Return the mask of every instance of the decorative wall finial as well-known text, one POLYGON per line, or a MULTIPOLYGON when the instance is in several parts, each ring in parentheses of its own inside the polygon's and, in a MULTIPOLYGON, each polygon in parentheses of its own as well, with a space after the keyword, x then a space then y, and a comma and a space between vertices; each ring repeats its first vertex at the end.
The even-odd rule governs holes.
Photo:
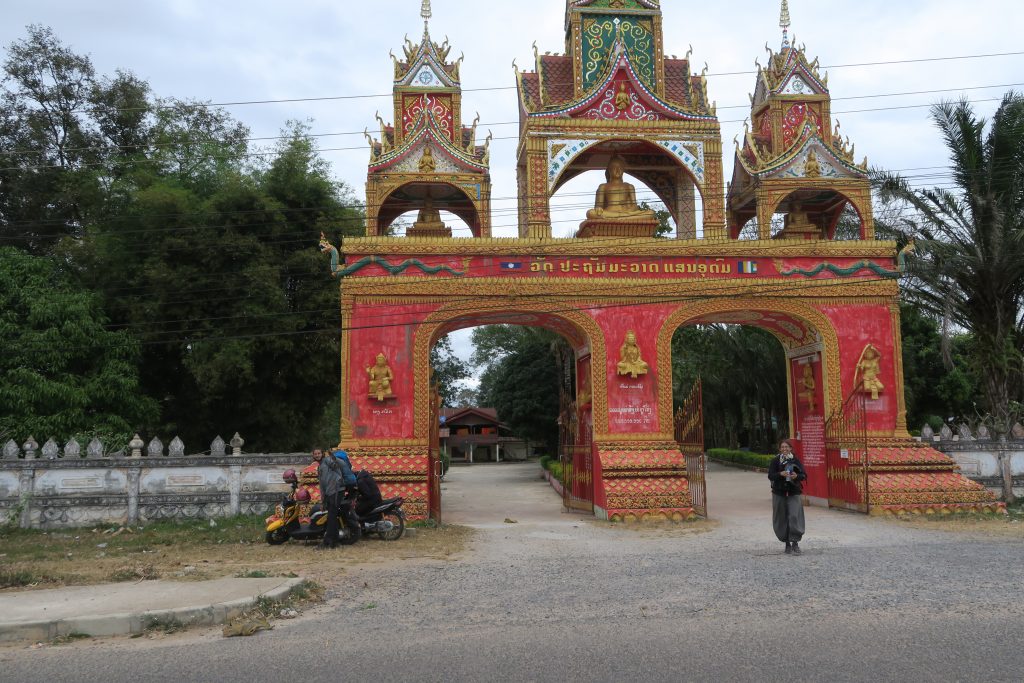
POLYGON ((782 0, 780 16, 780 26, 783 30, 783 38, 782 47, 785 48, 789 46, 788 30, 791 25, 791 19, 788 4, 788 0, 782 0))

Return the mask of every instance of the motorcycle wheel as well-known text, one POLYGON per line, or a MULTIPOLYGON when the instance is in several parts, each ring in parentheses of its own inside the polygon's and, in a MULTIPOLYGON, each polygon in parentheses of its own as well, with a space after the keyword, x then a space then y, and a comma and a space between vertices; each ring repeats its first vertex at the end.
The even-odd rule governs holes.
POLYGON ((346 529, 346 533, 343 533, 339 538, 339 545, 352 545, 358 542, 361 537, 361 527, 359 523, 354 521, 345 525, 346 529))
POLYGON ((390 511, 382 514, 382 520, 391 522, 394 526, 390 531, 382 532, 378 532, 379 537, 383 540, 388 541, 395 541, 401 538, 404 532, 405 523, 403 515, 395 511, 390 511))
POLYGON ((265 538, 267 543, 271 545, 279 545, 285 543, 289 538, 289 534, 286 528, 282 527, 273 531, 267 532, 265 538))

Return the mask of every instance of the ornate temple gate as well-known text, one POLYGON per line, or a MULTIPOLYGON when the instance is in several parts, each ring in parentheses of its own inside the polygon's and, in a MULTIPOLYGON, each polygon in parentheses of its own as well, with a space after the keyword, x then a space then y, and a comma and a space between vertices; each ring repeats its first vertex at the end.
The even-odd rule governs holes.
POLYGON ((825 426, 825 444, 829 506, 867 513, 870 508, 868 477, 870 462, 868 444, 866 403, 867 397, 862 386, 858 386, 844 403, 841 409, 830 417, 825 426))
POLYGON ((560 448, 559 459, 562 469, 560 482, 562 486, 563 504, 568 510, 574 510, 594 514, 593 446, 591 428, 585 423, 581 423, 579 409, 576 402, 563 393, 560 400, 559 437, 560 448))
POLYGON ((687 479, 692 508, 696 514, 707 518, 706 473, 706 457, 704 449, 703 411, 702 396, 702 383, 699 377, 687 397, 674 415, 674 436, 685 459, 687 479))
MULTIPOLYGON (((452 330, 491 324, 531 325, 556 331, 569 341, 577 357, 577 406, 562 404, 566 505, 612 521, 657 518, 683 521, 705 510, 699 388, 674 425, 672 386, 672 335, 683 324, 751 324, 771 332, 787 349, 791 433, 808 470, 807 498, 879 513, 1004 509, 985 488, 961 475, 952 459, 910 438, 906 428, 898 284, 904 265, 894 243, 875 239, 867 161, 859 163, 832 123, 830 88, 804 50, 788 40, 788 12, 783 12, 783 45, 758 72, 750 112, 751 126, 735 153, 733 182, 724 186, 721 129, 706 77, 695 74, 690 58, 666 56, 660 0, 565 2, 565 53, 535 52, 535 68, 516 72, 520 124, 517 151, 518 238, 490 237, 490 145, 462 120, 461 60, 449 60, 451 45, 434 43, 426 23, 419 45, 409 41, 393 62, 394 123, 379 122, 379 140, 369 134, 366 237, 348 237, 340 254, 323 235, 320 248, 331 255, 342 310, 340 443, 356 465, 374 472, 387 496, 402 495, 410 518, 440 517, 437 399, 430 389, 430 348, 452 330), (606 177, 572 237, 553 235, 551 200, 568 182, 590 171, 606 177), (642 182, 674 217, 677 239, 659 238, 655 212, 636 203, 636 188, 625 177, 642 182), (856 239, 835 240, 838 219, 851 205, 862 219, 856 239), (454 240, 441 211, 462 217, 474 237, 454 240), (418 210, 406 237, 385 236, 394 218, 418 210), (757 239, 741 239, 756 219, 757 239), (782 213, 782 230, 770 227, 782 213)), ((429 23, 430 3, 424 0, 420 13, 429 23)))

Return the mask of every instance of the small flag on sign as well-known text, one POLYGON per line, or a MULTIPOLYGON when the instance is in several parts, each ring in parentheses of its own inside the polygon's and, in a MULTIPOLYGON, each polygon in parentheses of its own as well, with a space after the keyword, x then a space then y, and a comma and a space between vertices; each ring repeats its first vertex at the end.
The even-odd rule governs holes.
POLYGON ((501 270, 506 271, 517 271, 522 270, 524 264, 520 262, 501 262, 500 266, 501 270))
POLYGON ((753 261, 739 261, 738 264, 738 272, 742 274, 757 274, 757 263, 753 261))

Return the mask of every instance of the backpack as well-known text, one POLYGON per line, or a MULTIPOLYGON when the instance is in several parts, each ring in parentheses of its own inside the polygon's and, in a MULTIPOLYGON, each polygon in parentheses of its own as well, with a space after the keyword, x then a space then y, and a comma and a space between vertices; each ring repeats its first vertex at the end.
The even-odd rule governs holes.
POLYGON ((360 497, 369 500, 381 500, 381 492, 376 482, 370 473, 364 469, 359 472, 356 476, 357 483, 357 487, 360 497))

